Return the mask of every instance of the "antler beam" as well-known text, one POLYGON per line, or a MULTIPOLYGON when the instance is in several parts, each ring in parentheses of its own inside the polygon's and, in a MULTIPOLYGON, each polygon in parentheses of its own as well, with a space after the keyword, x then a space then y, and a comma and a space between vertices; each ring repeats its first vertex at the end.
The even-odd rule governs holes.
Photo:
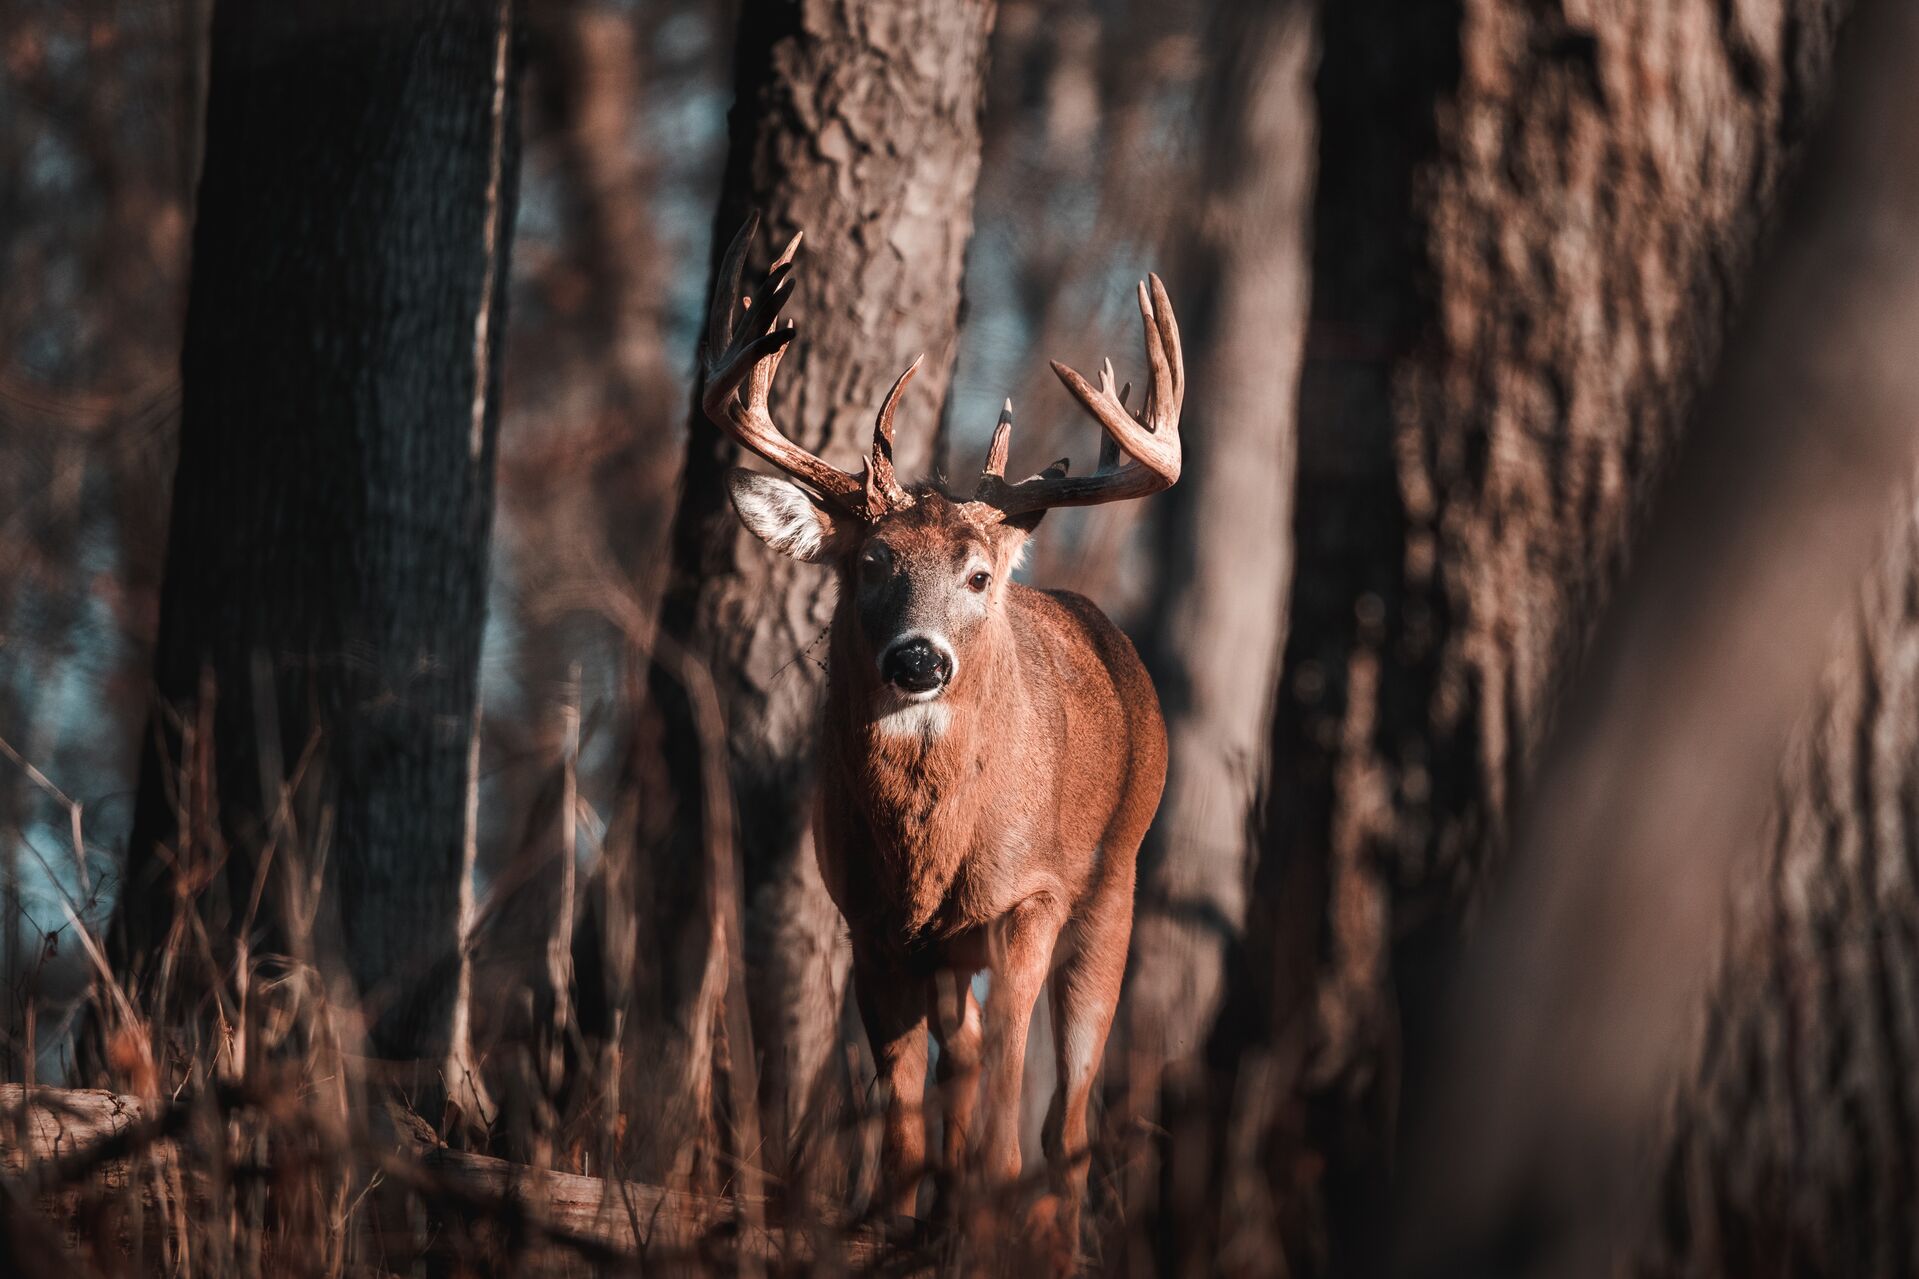
POLYGON ((1105 361, 1097 389, 1076 371, 1056 360, 1049 363, 1056 374, 1105 431, 1099 470, 1090 476, 1070 477, 1064 459, 1039 475, 1010 485, 1003 479, 1011 421, 1011 402, 1003 410, 974 500, 997 509, 1005 518, 1061 506, 1082 506, 1143 497, 1170 487, 1180 476, 1182 451, 1178 428, 1185 387, 1179 332, 1171 303, 1160 277, 1151 274, 1138 290, 1149 372, 1145 399, 1137 416, 1126 409, 1128 387, 1115 393, 1111 361, 1105 361), (1133 460, 1116 467, 1120 452, 1133 460))
POLYGON ((759 214, 751 213, 724 255, 701 356, 704 385, 701 404, 706 416, 745 447, 849 514, 868 522, 913 504, 913 497, 896 479, 892 464, 893 418, 905 386, 917 371, 924 357, 915 360, 896 381, 879 413, 865 474, 842 471, 792 441, 773 421, 768 404, 773 377, 795 332, 791 322, 776 328, 779 313, 791 295, 793 264, 802 236, 797 233, 754 289, 744 296, 740 289, 745 257, 759 226, 759 214))

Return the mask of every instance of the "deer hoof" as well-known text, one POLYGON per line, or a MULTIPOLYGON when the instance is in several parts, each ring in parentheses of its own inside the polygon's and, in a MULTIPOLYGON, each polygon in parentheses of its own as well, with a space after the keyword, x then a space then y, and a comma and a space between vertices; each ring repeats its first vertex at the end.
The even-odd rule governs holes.
POLYGON ((1048 1273, 1065 1279, 1077 1273, 1077 1232, 1070 1227, 1071 1215, 1067 1213, 1061 1195, 1047 1192, 1036 1199, 1026 1213, 1024 1236, 1036 1257, 1046 1263, 1048 1273))

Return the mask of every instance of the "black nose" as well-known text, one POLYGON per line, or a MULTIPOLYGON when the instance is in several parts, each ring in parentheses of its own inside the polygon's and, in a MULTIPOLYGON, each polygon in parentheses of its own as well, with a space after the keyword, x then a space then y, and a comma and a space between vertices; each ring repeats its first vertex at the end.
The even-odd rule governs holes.
POLYGON ((943 686, 952 676, 951 661, 943 651, 927 640, 917 639, 893 646, 885 655, 882 665, 882 677, 910 692, 926 692, 943 686))

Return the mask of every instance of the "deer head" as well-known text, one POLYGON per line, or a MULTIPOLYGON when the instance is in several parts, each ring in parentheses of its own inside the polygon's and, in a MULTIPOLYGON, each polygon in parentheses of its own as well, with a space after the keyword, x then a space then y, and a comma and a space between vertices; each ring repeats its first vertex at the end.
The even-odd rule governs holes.
POLYGON ((1071 476, 1066 458, 1017 483, 1004 479, 1013 416, 1010 399, 1000 415, 982 473, 970 498, 958 498, 929 483, 902 486, 893 467, 894 415, 923 355, 900 375, 878 411, 872 443, 860 475, 843 471, 793 443, 773 422, 767 405, 772 380, 796 329, 776 321, 789 296, 797 235, 750 294, 739 292, 744 255, 758 224, 755 216, 738 233, 724 260, 702 357, 706 416, 789 478, 735 469, 727 477, 733 504, 745 527, 774 549, 803 561, 832 565, 840 575, 841 599, 852 603, 874 677, 896 700, 930 702, 965 680, 969 652, 990 630, 1027 537, 1052 507, 1092 505, 1146 496, 1171 486, 1180 474, 1181 450, 1177 427, 1185 387, 1178 329, 1164 286, 1155 274, 1137 291, 1150 373, 1139 413, 1126 409, 1131 384, 1115 392, 1112 362, 1105 362, 1097 388, 1068 366, 1052 360, 1052 370, 1106 432, 1097 469, 1089 476, 1071 476))

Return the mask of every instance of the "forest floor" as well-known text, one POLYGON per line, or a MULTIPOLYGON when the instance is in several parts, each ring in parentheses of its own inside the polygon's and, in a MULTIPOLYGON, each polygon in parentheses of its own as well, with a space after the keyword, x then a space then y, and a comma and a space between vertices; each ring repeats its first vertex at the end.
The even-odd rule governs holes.
POLYGON ((765 1201, 697 1195, 622 1181, 542 1170, 441 1144, 424 1122, 395 1106, 367 1118, 350 1141, 296 1099, 213 1093, 164 1101, 100 1091, 5 1085, 0 1088, 0 1250, 16 1275, 73 1277, 75 1262, 104 1275, 136 1270, 199 1275, 281 1273, 362 1275, 412 1272, 550 1275, 650 1272, 759 1273, 814 1269, 863 1270, 883 1261, 886 1250, 876 1229, 828 1217, 768 1226, 765 1201))

